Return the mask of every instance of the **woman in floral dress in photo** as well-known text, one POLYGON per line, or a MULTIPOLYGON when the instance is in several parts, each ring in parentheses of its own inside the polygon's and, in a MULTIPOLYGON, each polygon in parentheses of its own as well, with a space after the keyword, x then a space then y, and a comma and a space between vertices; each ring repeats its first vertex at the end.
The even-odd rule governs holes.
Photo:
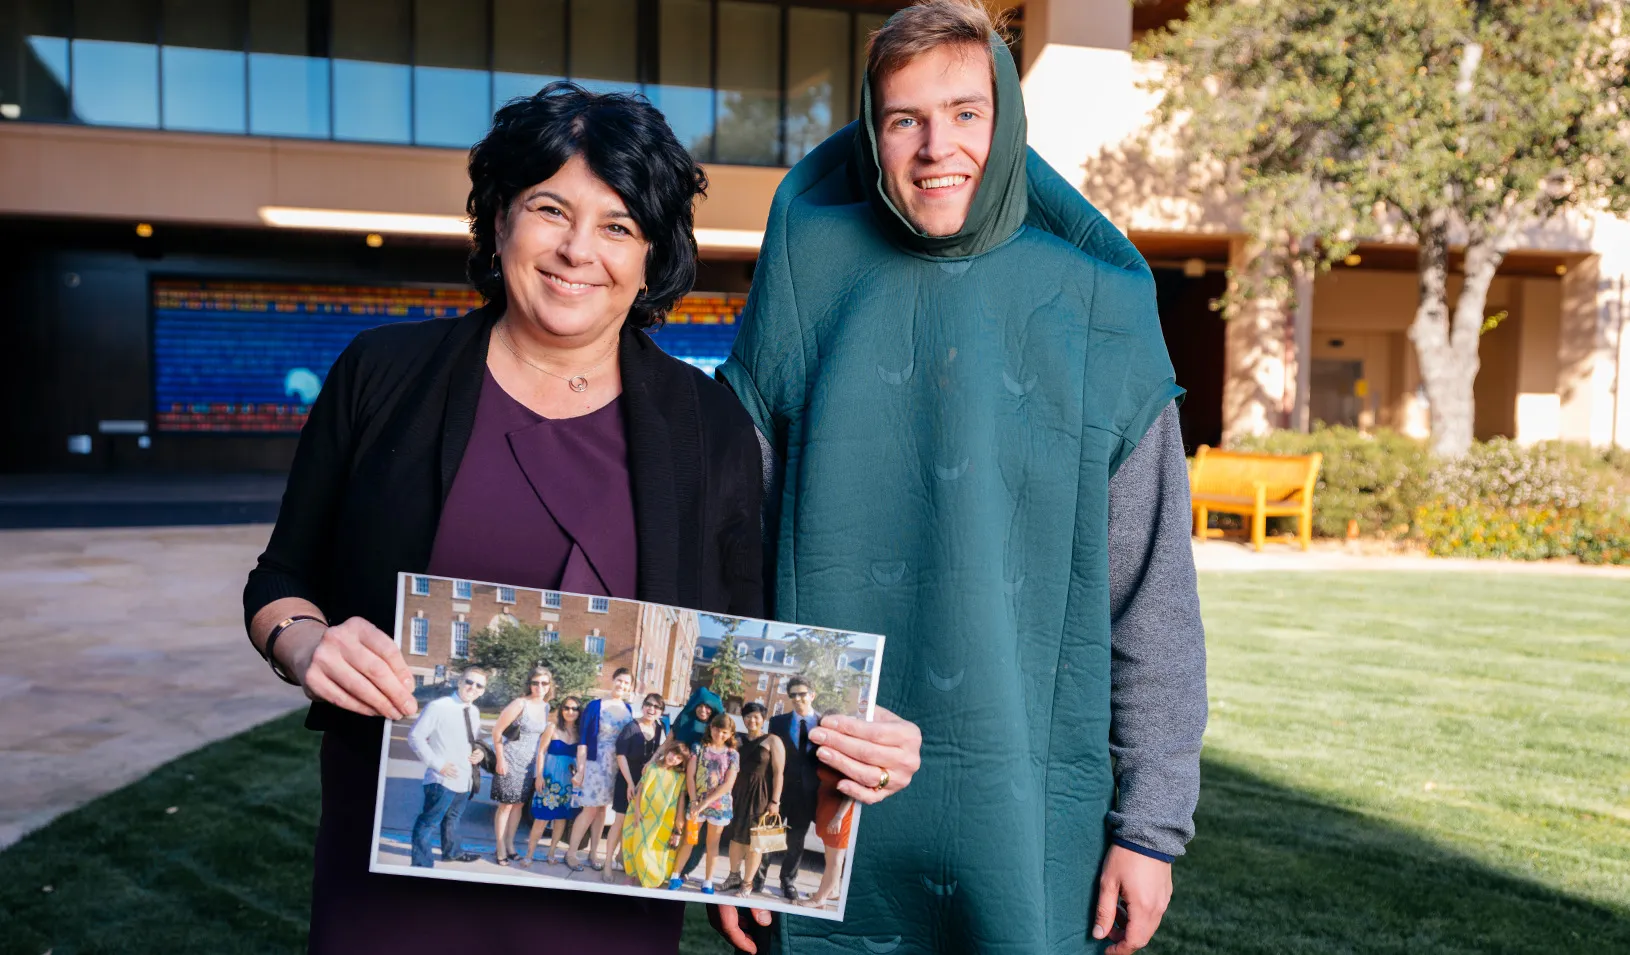
POLYGON ((497 807, 494 819, 497 864, 506 866, 519 855, 514 852, 515 835, 521 818, 521 804, 530 798, 535 788, 534 781, 543 735, 549 727, 549 698, 552 694, 552 672, 544 667, 534 667, 528 677, 524 695, 515 698, 500 712, 492 732, 492 742, 497 759, 490 791, 497 807), (516 739, 504 740, 504 734, 512 724, 518 731, 516 739))
POLYGON ((577 750, 579 721, 582 706, 578 698, 569 696, 562 701, 556 711, 556 716, 544 733, 539 748, 535 781, 536 792, 531 807, 534 820, 528 839, 528 852, 514 864, 528 868, 545 827, 553 823, 553 842, 547 861, 553 864, 563 862, 566 839, 570 823, 578 814, 571 801, 575 756, 577 750))
MULTIPOLYGON (((598 871, 603 867, 595 858, 601 843, 614 799, 614 782, 618 772, 615 761, 616 742, 623 728, 637 716, 628 701, 633 689, 632 674, 627 668, 617 668, 612 680, 612 694, 609 698, 592 701, 585 707, 577 754, 576 782, 579 791, 574 797, 573 805, 583 810, 573 825, 566 864, 576 872, 584 867, 575 855, 586 831, 590 834, 586 865, 598 871)), ((607 845, 607 865, 613 850, 607 845)))
MULTIPOLYGON (((734 721, 728 713, 719 712, 710 721, 705 745, 693 758, 687 781, 689 809, 687 820, 695 825, 706 824, 706 850, 701 890, 703 894, 715 894, 712 882, 713 864, 718 855, 721 836, 733 817, 732 790, 738 776, 740 765, 734 721)), ((673 891, 681 887, 684 864, 699 846, 691 846, 681 851, 682 858, 676 860, 675 874, 668 887, 673 891)))

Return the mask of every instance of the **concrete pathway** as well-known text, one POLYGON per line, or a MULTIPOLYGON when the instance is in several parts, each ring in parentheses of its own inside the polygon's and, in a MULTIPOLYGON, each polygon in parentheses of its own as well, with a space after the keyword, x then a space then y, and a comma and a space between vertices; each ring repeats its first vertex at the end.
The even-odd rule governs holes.
POLYGON ((164 763, 216 739, 235 734, 303 704, 303 695, 275 678, 246 641, 242 626, 241 592, 245 577, 269 535, 268 526, 248 526, 0 532, 0 743, 8 771, 0 775, 0 849, 66 811, 134 781, 164 763))
POLYGON ((1315 542, 1310 551, 1304 552, 1297 546, 1271 543, 1260 553, 1251 549, 1248 543, 1214 539, 1194 542, 1195 567, 1202 572, 1387 571, 1442 571, 1490 574, 1567 575, 1630 580, 1630 566, 1591 566, 1572 561, 1536 561, 1482 560, 1434 557, 1421 553, 1395 553, 1371 543, 1315 542))
MULTIPOLYGON (((0 849, 73 807, 132 782, 163 763, 219 738, 230 736, 305 704, 299 691, 276 680, 249 646, 242 632, 240 595, 245 577, 269 534, 269 526, 0 531, 0 747, 9 768, 0 778, 0 849)), ((1494 573, 1591 575, 1630 581, 1630 568, 1594 568, 1575 564, 1448 560, 1422 556, 1368 553, 1337 543, 1316 545, 1310 553, 1277 544, 1259 555, 1240 543, 1212 540, 1194 547, 1201 571, 1458 571, 1494 573)))

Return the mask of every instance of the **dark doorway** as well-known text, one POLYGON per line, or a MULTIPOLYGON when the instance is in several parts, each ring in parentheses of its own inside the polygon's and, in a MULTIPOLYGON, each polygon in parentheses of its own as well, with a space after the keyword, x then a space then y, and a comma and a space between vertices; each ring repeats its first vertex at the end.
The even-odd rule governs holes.
POLYGON ((1190 453, 1200 444, 1215 446, 1220 444, 1223 424, 1222 396, 1225 370, 1225 324, 1219 312, 1211 310, 1210 303, 1223 295, 1226 289, 1226 276, 1220 271, 1209 271, 1197 277, 1189 277, 1181 269, 1155 268, 1154 273, 1157 292, 1157 303, 1163 334, 1175 371, 1177 384, 1187 391, 1180 413, 1184 446, 1190 453))

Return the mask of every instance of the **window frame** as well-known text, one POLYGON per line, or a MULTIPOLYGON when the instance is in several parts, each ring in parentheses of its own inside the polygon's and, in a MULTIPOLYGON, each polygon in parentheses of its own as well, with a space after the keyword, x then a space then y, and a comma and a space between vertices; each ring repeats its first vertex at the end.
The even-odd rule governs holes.
POLYGON ((428 656, 429 619, 423 616, 415 616, 410 618, 409 637, 409 651, 410 655, 428 656))

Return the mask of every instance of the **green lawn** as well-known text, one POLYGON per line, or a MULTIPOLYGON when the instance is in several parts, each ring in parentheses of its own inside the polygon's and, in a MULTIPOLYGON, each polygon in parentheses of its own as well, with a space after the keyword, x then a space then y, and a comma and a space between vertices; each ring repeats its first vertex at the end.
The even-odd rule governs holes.
MULTIPOLYGON (((1212 713, 1196 842, 1178 867, 1175 905, 1151 953, 1353 953, 1630 952, 1630 581, 1467 573, 1373 574, 1216 574, 1201 578, 1211 651, 1212 713)), ((314 738, 289 717, 201 750, 36 832, 0 856, 0 952, 64 955, 94 952, 288 952, 300 949, 316 798, 314 738)), ((685 952, 722 952, 693 906, 685 952)))

